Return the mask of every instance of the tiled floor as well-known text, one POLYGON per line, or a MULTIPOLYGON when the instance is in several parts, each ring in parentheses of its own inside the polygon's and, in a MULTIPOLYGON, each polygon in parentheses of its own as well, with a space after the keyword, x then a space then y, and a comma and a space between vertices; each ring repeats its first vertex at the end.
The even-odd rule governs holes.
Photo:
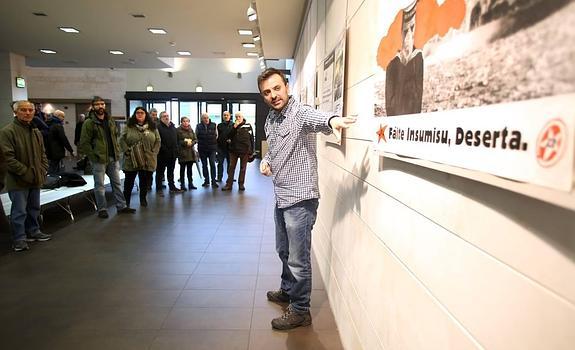
POLYGON ((267 302, 264 292, 279 286, 280 263, 274 251, 273 196, 271 181, 257 174, 257 164, 253 162, 248 170, 245 193, 237 192, 237 186, 230 192, 201 188, 192 192, 163 197, 149 196, 149 208, 139 208, 136 192, 132 200, 138 214, 99 219, 85 208, 77 223, 68 223, 66 215, 46 220, 45 230, 54 234, 51 242, 34 244, 29 252, 0 255, 0 349, 208 349, 212 350, 229 349, 342 349, 340 339, 318 270, 314 267, 314 289, 312 295, 313 326, 285 332, 273 331, 269 321, 283 313, 280 306, 267 302))

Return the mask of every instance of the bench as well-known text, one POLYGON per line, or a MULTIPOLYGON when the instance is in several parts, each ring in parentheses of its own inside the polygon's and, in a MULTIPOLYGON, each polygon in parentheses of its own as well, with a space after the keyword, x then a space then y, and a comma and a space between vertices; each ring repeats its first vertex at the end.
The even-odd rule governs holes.
MULTIPOLYGON (((93 175, 82 175, 83 179, 87 182, 85 185, 76 187, 61 187, 53 189, 42 189, 40 192, 40 204, 41 210, 52 205, 56 205, 67 213, 68 213, 72 221, 75 221, 74 215, 71 206, 71 199, 80 196, 86 199, 93 205, 95 210, 97 209, 93 192, 94 188, 94 182, 93 175)), ((7 193, 5 193, 0 195, 5 214, 9 217, 11 208, 11 202, 7 193)), ((104 183, 106 185, 110 184, 110 180, 106 175, 104 183)), ((120 172, 120 179, 124 178, 123 172, 120 172)))

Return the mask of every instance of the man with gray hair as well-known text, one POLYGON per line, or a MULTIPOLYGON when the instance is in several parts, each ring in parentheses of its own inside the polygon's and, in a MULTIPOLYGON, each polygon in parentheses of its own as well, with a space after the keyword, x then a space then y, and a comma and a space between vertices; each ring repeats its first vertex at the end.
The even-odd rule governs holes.
POLYGON ((13 249, 17 252, 30 249, 26 241, 47 241, 52 237, 41 232, 38 220, 40 213, 40 189, 44 182, 48 167, 48 162, 45 152, 42 133, 32 124, 35 108, 30 101, 18 101, 13 104, 15 115, 13 122, 4 127, 0 132, 0 148, 4 153, 6 164, 6 189, 12 202, 10 216, 10 224, 12 233, 13 249))
POLYGON ((49 123, 48 142, 46 146, 47 154, 49 161, 49 165, 48 174, 56 174, 62 171, 62 159, 64 159, 66 149, 73 156, 73 149, 65 133, 63 125, 65 114, 62 110, 55 110, 53 113, 49 123))

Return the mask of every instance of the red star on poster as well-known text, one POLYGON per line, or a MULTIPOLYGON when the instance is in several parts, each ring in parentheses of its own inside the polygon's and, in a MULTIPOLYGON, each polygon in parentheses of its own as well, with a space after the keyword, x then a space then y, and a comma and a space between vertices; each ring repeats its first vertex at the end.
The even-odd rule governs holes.
POLYGON ((384 142, 387 142, 385 135, 385 132, 387 128, 387 125, 380 125, 379 129, 376 134, 378 135, 378 144, 383 138, 384 142))

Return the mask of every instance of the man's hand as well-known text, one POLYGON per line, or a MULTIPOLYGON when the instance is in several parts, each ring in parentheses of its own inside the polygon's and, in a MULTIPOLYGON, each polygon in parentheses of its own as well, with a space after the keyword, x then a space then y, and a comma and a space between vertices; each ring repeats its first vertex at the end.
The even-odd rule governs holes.
POLYGON ((339 117, 335 117, 331 118, 329 122, 338 141, 342 140, 341 139, 341 131, 348 128, 357 121, 357 116, 353 116, 339 117))
POLYGON ((266 176, 270 176, 272 175, 271 168, 268 162, 263 160, 262 160, 260 164, 260 173, 266 176))

